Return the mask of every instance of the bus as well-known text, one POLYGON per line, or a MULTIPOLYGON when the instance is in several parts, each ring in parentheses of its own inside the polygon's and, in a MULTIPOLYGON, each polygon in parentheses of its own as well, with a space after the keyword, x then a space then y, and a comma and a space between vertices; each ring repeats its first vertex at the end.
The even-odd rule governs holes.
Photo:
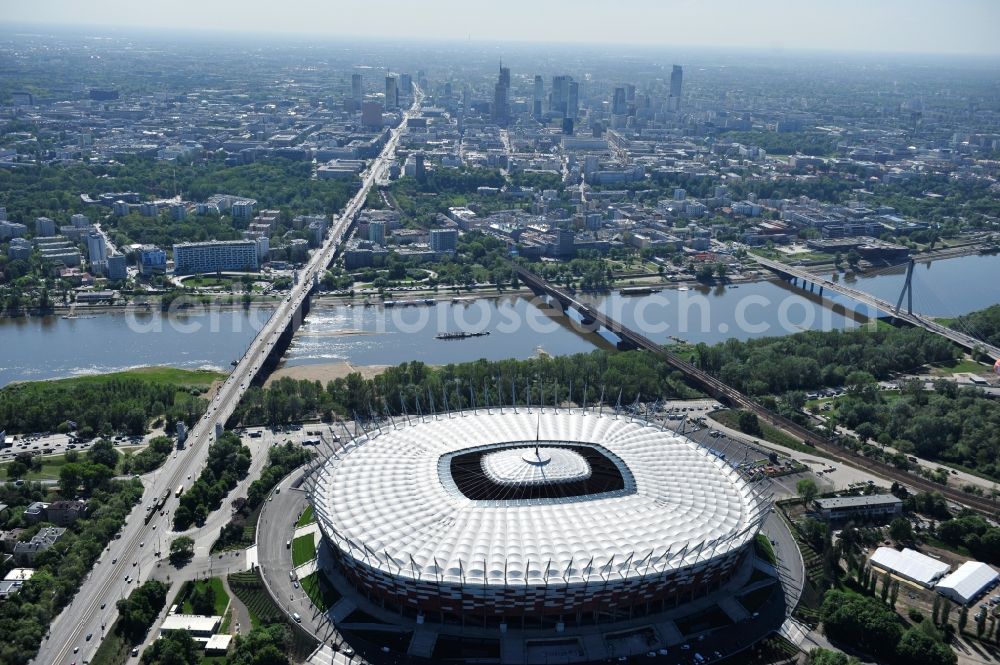
POLYGON ((174 498, 180 497, 183 491, 183 484, 182 484, 177 487, 177 488, 174 494, 174 498))

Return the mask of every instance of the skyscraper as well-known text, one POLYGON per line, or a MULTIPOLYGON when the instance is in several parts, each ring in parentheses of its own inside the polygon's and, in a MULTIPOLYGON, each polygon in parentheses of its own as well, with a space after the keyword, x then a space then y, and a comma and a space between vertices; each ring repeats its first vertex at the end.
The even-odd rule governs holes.
POLYGON ((673 65, 670 81, 670 92, 668 100, 668 110, 679 111, 682 88, 683 70, 681 66, 673 65))
POLYGON ((413 88, 412 80, 411 75, 407 73, 403 73, 400 77, 400 82, 401 94, 408 96, 412 94, 413 88))
POLYGON ((542 75, 536 75, 534 79, 533 102, 533 116, 537 119, 541 118, 544 95, 544 85, 542 75))
POLYGON ((550 94, 550 110, 557 113, 567 114, 568 91, 570 76, 553 76, 552 90, 550 94))
POLYGON ((386 111, 394 110, 398 108, 398 97, 399 99, 397 84, 397 80, 395 76, 387 75, 385 79, 385 107, 386 111))
POLYGON ((509 102, 510 72, 509 68, 501 66, 494 92, 493 121, 500 126, 506 126, 509 119, 509 102))
POLYGON ((624 87, 616 87, 614 90, 612 104, 612 115, 624 115, 626 111, 626 92, 624 87))
POLYGON ((576 119, 578 115, 579 101, 579 83, 571 80, 568 85, 567 110, 566 116, 572 119, 576 119))
POLYGON ((361 109, 363 97, 362 88, 362 74, 352 74, 351 83, 352 100, 355 112, 361 109))

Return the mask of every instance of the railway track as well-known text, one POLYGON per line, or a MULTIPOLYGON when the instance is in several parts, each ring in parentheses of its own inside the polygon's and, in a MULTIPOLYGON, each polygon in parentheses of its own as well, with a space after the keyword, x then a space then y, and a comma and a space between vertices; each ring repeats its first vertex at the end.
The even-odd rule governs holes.
POLYGON ((993 500, 969 494, 958 489, 928 480, 918 475, 902 471, 891 465, 862 456, 795 422, 771 411, 734 388, 656 343, 584 303, 520 265, 513 264, 521 280, 535 291, 555 298, 563 307, 577 310, 584 318, 595 322, 629 343, 652 353, 685 375, 690 384, 729 406, 750 411, 766 422, 800 439, 805 443, 853 467, 918 490, 938 492, 950 501, 993 517, 997 514, 997 505, 993 500))

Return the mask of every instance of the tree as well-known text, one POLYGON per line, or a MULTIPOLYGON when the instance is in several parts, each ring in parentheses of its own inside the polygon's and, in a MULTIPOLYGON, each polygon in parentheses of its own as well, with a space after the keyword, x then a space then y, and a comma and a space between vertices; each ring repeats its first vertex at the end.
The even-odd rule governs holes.
POLYGON ((818 494, 818 488, 815 482, 809 478, 800 479, 796 484, 796 490, 802 500, 803 505, 807 506, 818 494))
POLYGON ((234 647, 227 660, 227 665, 288 665, 289 662, 285 654, 290 637, 284 627, 280 624, 252 629, 248 634, 236 638, 234 647))
POLYGON ((133 591, 127 598, 118 601, 119 620, 117 626, 118 631, 133 643, 141 641, 154 620, 165 603, 168 589, 166 585, 158 581, 148 581, 133 591))
POLYGON ((211 584, 207 582, 194 582, 189 597, 194 613, 198 615, 207 616, 211 616, 215 614, 215 592, 211 584))
POLYGON ((187 536, 180 536, 172 541, 170 545, 170 553, 169 558, 171 563, 176 566, 180 566, 185 564, 190 561, 194 553, 194 543, 193 539, 187 536))
POLYGON ((141 660, 144 665, 196 665, 201 661, 202 647, 191 636, 189 632, 184 630, 170 632, 154 642, 151 646, 144 651, 141 660))
POLYGON ((938 625, 939 621, 939 617, 941 606, 941 598, 939 594, 935 594, 932 610, 932 621, 934 625, 938 625))
POLYGON ((741 410, 738 415, 738 427, 742 432, 753 435, 760 436, 762 432, 758 417, 755 413, 741 410))
POLYGON ((963 633, 967 625, 968 617, 968 607, 964 605, 961 609, 958 620, 958 625, 957 625, 959 633, 963 633))
POLYGON ((826 634, 833 639, 852 644, 878 658, 892 657, 902 632, 898 617, 887 606, 876 599, 848 592, 830 590, 825 593, 821 609, 821 617, 826 634))
POLYGON ((76 463, 66 463, 60 470, 60 490, 62 495, 67 498, 75 496, 80 487, 82 478, 81 465, 76 463))
POLYGON ((841 652, 820 648, 814 648, 806 654, 805 665, 859 665, 860 661, 856 658, 841 652))
POLYGON ((94 464, 101 464, 113 470, 116 468, 118 462, 119 454, 114 448, 113 443, 105 439, 101 439, 93 444, 91 448, 87 451, 87 459, 94 464))
POLYGON ((905 543, 911 543, 913 540, 913 535, 912 526, 909 520, 904 517, 896 517, 891 523, 889 529, 889 533, 892 539, 898 542, 905 543))
POLYGON ((907 665, 954 665, 957 661, 957 656, 948 645, 932 637, 918 627, 914 626, 910 628, 902 635, 896 647, 896 660, 907 665))

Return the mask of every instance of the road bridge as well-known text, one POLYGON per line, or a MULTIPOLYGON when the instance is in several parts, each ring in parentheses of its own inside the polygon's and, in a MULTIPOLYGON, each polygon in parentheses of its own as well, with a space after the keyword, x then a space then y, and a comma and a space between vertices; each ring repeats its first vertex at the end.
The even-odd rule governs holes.
POLYGON ((548 296, 559 304, 563 311, 573 309, 579 313, 585 325, 596 331, 600 326, 615 334, 623 343, 619 348, 647 350, 684 375, 690 385, 731 407, 746 410, 755 414, 763 421, 785 431, 803 442, 852 466, 921 491, 937 491, 954 503, 968 507, 991 516, 995 515, 997 505, 992 499, 971 495, 954 488, 928 480, 918 475, 905 472, 889 464, 860 455, 791 420, 771 411, 753 399, 637 332, 577 298, 575 294, 558 287, 521 265, 511 264, 521 281, 539 295, 548 296))
POLYGON ((802 288, 807 284, 818 285, 820 295, 825 289, 848 297, 875 310, 943 337, 956 344, 970 351, 981 351, 995 360, 1000 359, 1000 348, 994 346, 961 332, 942 325, 926 317, 912 312, 912 286, 909 278, 912 270, 912 261, 908 273, 908 277, 904 290, 908 296, 908 304, 907 311, 900 311, 899 303, 895 306, 888 302, 867 293, 812 273, 800 267, 790 265, 769 259, 756 254, 750 254, 757 263, 782 277, 792 280, 801 280, 802 288))
POLYGON ((132 590, 131 582, 125 582, 126 574, 139 582, 141 570, 153 564, 152 547, 143 544, 156 541, 155 520, 147 523, 142 519, 144 508, 166 492, 170 494, 170 511, 177 506, 172 496, 175 488, 188 482, 186 477, 197 474, 207 458, 207 450, 217 427, 224 427, 244 394, 257 376, 280 356, 309 309, 309 298, 317 288, 319 277, 337 254, 369 192, 394 158, 395 149, 410 117, 419 112, 423 97, 422 91, 414 85, 414 103, 391 133, 382 151, 362 174, 361 186, 334 222, 323 244, 297 274, 292 288, 244 352, 200 420, 189 432, 186 449, 168 459, 160 469, 144 481, 145 489, 141 503, 133 509, 119 539, 112 541, 108 550, 96 564, 72 601, 51 624, 49 634, 33 661, 39 665, 62 665, 91 659, 100 639, 84 639, 88 635, 104 635, 102 625, 111 626, 117 617, 115 602, 132 590))

